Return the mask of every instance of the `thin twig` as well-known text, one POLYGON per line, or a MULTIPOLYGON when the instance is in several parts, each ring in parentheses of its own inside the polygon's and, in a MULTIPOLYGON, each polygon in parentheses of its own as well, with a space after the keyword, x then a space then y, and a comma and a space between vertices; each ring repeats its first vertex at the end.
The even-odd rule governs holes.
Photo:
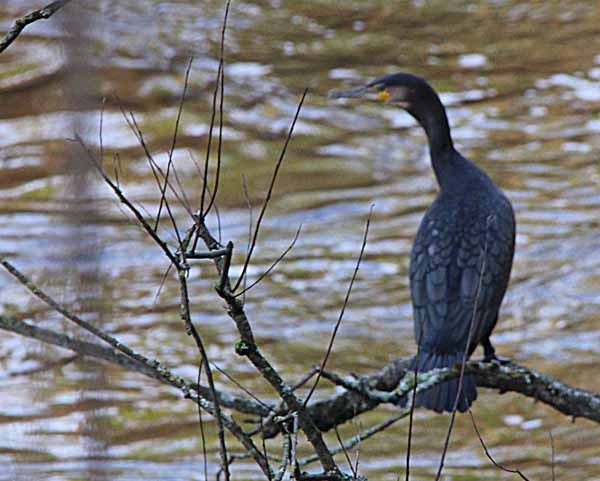
POLYGON ((154 224, 154 229, 158 230, 160 223, 161 216, 163 205, 168 202, 166 196, 166 192, 170 174, 172 163, 169 159, 167 166, 166 173, 164 177, 164 181, 161 183, 158 178, 154 165, 150 161, 151 170, 155 178, 160 194, 159 206, 154 224))
POLYGON ((165 193, 167 185, 170 169, 172 163, 178 135, 180 121, 182 113, 189 82, 189 77, 193 62, 193 57, 191 57, 188 64, 185 74, 184 86, 182 92, 178 108, 172 140, 172 144, 168 154, 168 165, 164 185, 161 192, 161 197, 156 218, 155 229, 156 230, 160 221, 161 212, 165 199, 165 193))
POLYGON ((326 353, 320 365, 319 372, 316 379, 307 396, 304 402, 304 406, 306 407, 320 380, 322 374, 332 350, 335 339, 349 301, 353 286, 357 276, 364 253, 366 246, 373 208, 374 206, 372 205, 367 219, 360 252, 343 302, 342 307, 330 339, 326 353))
POLYGON ((166 243, 163 241, 149 224, 140 212, 124 194, 122 190, 107 176, 101 166, 98 162, 94 155, 79 136, 77 134, 76 140, 84 150, 92 164, 97 170, 101 176, 122 203, 125 204, 134 215, 143 228, 163 251, 170 261, 177 266, 179 262, 175 256, 170 250, 166 243))
POLYGON ((313 366, 306 375, 302 377, 299 381, 292 385, 292 390, 296 390, 304 385, 314 377, 319 371, 319 367, 317 366, 313 366))
MULTIPOLYGON (((138 140, 145 153, 147 161, 150 166, 152 172, 158 189, 160 193, 160 202, 161 206, 164 204, 167 210, 168 215, 175 232, 180 251, 183 251, 182 242, 177 223, 173 214, 166 196, 166 187, 169 186, 179 201, 192 217, 191 209, 179 196, 175 189, 171 185, 169 181, 169 175, 172 163, 172 157, 168 161, 166 174, 164 174, 154 159, 145 141, 142 130, 138 124, 133 112, 129 112, 129 118, 121 105, 121 111, 128 125, 138 140), (158 173, 161 174, 164 180, 164 186, 160 181, 158 173)), ((155 221, 154 232, 158 229, 160 217, 160 209, 155 221)))
POLYGON ((122 171, 121 166, 120 156, 118 152, 113 155, 113 159, 115 163, 114 171, 116 184, 120 189, 120 184, 119 175, 120 177, 122 171))
POLYGON ((264 202, 258 217, 249 251, 242 268, 241 274, 232 290, 232 292, 238 291, 237 290, 246 274, 250 262, 257 240, 260 229, 261 223, 265 214, 269 201, 270 201, 278 173, 282 164, 298 118, 306 96, 308 92, 308 88, 306 88, 303 93, 299 103, 278 160, 276 164, 264 202))
POLYGON ((279 468, 276 474, 274 481, 282 481, 285 474, 287 470, 288 464, 290 463, 291 443, 291 434, 286 433, 283 435, 282 446, 282 460, 279 468))
MULTIPOLYGON (((354 469, 354 481, 356 481, 358 477, 359 473, 359 466, 361 449, 361 440, 359 436, 358 442, 356 445, 356 457, 354 469)), ((360 435, 360 431, 358 429, 358 425, 357 427, 357 436, 360 435)), ((360 420, 358 420, 358 423, 360 423, 360 420)), ((354 424, 355 420, 353 420, 354 424)))
POLYGON ((215 214, 217 222, 217 226, 218 238, 220 244, 222 241, 222 228, 221 219, 218 207, 216 201, 215 202, 214 206, 215 210, 215 214))
MULTIPOLYGON (((139 210, 145 215, 147 219, 151 219, 154 217, 143 204, 139 201, 133 201, 134 205, 136 205, 139 210)), ((169 237, 173 242, 178 243, 177 239, 174 234, 170 231, 164 230, 165 235, 169 237)), ((118 208, 129 221, 127 214, 119 204, 118 208)), ((141 228, 138 223, 133 224, 141 228)))
POLYGON ((42 364, 42 365, 31 368, 18 371, 13 371, 8 373, 6 376, 12 378, 22 376, 29 376, 35 374, 46 372, 58 368, 63 367, 81 358, 81 356, 77 354, 71 356, 42 364))
POLYGON ((115 165, 114 169, 113 167, 114 172, 114 176, 116 184, 120 189, 120 175, 118 170, 115 165))
POLYGON ((292 440, 291 447, 291 464, 293 467, 297 466, 297 454, 298 436, 299 422, 298 413, 294 412, 292 416, 292 427, 291 442, 292 440))
POLYGON ((101 103, 101 108, 99 124, 99 135, 100 157, 100 161, 102 165, 103 163, 104 159, 104 155, 103 132, 103 122, 105 109, 106 99, 104 96, 101 103))
MULTIPOLYGON (((187 270, 177 264, 179 281, 180 285, 181 301, 180 311, 181 319, 184 321, 187 333, 192 336, 201 355, 202 360, 206 368, 206 375, 210 390, 213 394, 215 412, 218 425, 218 432, 221 458, 226 481, 230 481, 230 476, 224 430, 224 425, 222 419, 220 406, 216 394, 216 390, 208 356, 200 335, 192 322, 191 318, 187 280, 187 270)), ((182 250, 182 256, 184 255, 182 250)))
POLYGON ((220 276, 220 280, 218 286, 218 291, 223 292, 228 284, 229 280, 229 271, 231 263, 233 252, 233 242, 229 241, 225 247, 226 253, 223 257, 222 271, 220 276))
MULTIPOLYGON (((217 164, 215 174, 215 186, 208 205, 205 212, 201 215, 204 217, 209 213, 215 201, 218 192, 221 166, 222 149, 223 139, 223 122, 224 100, 224 53, 225 35, 229 11, 231 0, 227 0, 221 33, 220 52, 220 56, 219 63, 221 67, 220 72, 220 92, 219 115, 219 130, 217 154, 217 164)), ((217 89, 219 83, 217 81, 217 89)))
POLYGON ((175 178, 176 183, 180 190, 181 194, 182 200, 187 207, 186 209, 189 214, 192 210, 191 204, 187 196, 186 191, 178 173, 176 165, 173 160, 171 163, 171 168, 175 178))
POLYGON ((334 431, 340 447, 348 464, 351 471, 353 475, 353 479, 357 477, 357 473, 354 468, 353 464, 351 460, 346 447, 345 447, 340 435, 337 425, 334 429, 334 431))
POLYGON ((158 288, 154 298, 153 305, 155 305, 158 301, 160 295, 165 284, 169 274, 172 267, 172 263, 171 265, 170 263, 162 277, 158 288))
POLYGON ((149 359, 137 354, 112 336, 68 310, 65 306, 60 305, 6 259, 0 258, 0 264, 14 277, 35 296, 67 319, 102 340, 133 360, 145 365, 149 359))
POLYGON ((0 41, 0 53, 2 53, 21 33, 23 29, 32 23, 42 19, 48 19, 59 10, 72 0, 59 0, 51 3, 41 9, 32 12, 16 20, 15 21, 13 26, 0 41))
MULTIPOLYGON (((277 392, 290 411, 298 413, 298 423, 317 454, 325 471, 339 473, 339 469, 329 451, 321 433, 291 388, 283 379, 280 374, 263 355, 257 346, 251 326, 242 304, 231 292, 230 283, 228 278, 225 283, 225 288, 218 292, 221 297, 227 304, 228 314, 235 323, 241 338, 236 344, 236 352, 240 355, 246 357, 277 392)), ((220 249, 220 245, 211 234, 201 219, 198 219, 198 233, 209 250, 220 249)), ((213 260, 218 274, 222 274, 224 261, 222 258, 213 260)))
MULTIPOLYGON (((241 291, 235 294, 236 297, 243 295, 254 287, 270 274, 273 269, 281 262, 294 247, 299 237, 302 228, 302 224, 300 224, 292 241, 288 247, 284 251, 270 266, 269 268, 259 275, 257 279, 248 286, 241 291)), ((244 284, 246 281, 247 275, 244 279, 244 284)))
MULTIPOLYGON (((242 185, 244 194, 248 209, 249 214, 248 231, 248 239, 246 249, 246 256, 248 256, 249 251, 251 243, 252 236, 253 218, 253 211, 251 202, 248 190, 246 176, 242 174, 242 185)), ((247 284, 247 277, 244 277, 243 283, 242 302, 244 305, 246 301, 245 295, 247 284)))
POLYGON ((451 435, 456 416, 456 412, 460 401, 464 380, 464 376, 466 364, 473 334, 477 309, 484 277, 487 265, 488 235, 490 225, 494 218, 491 214, 486 220, 486 227, 484 248, 481 252, 481 256, 482 260, 477 289, 473 305, 473 309, 467 338, 461 364, 460 373, 457 392, 452 411, 451 418, 449 423, 442 453, 436 476, 434 481, 439 481, 443 469, 445 458, 448 448, 451 435))
MULTIPOLYGON (((373 426, 346 440, 342 443, 345 449, 350 449, 363 441, 380 432, 386 429, 401 419, 407 416, 409 413, 408 409, 402 409, 401 411, 395 414, 386 420, 373 426)), ((318 460, 317 455, 311 455, 297 461, 300 466, 312 463, 318 460)), ((342 447, 338 447, 331 450, 333 455, 337 454, 342 451, 342 447)))
POLYGON ((554 438, 551 430, 548 431, 550 440, 551 448, 551 481, 555 481, 555 449, 554 438))
POLYGON ((211 250, 207 252, 199 252, 187 253, 186 256, 187 259, 217 259, 225 256, 228 252, 228 248, 222 248, 224 249, 211 250))
POLYGON ((146 142, 142 131, 133 112, 129 112, 129 116, 122 106, 120 106, 121 112, 129 128, 136 137, 142 148, 153 173, 159 192, 162 192, 161 187, 162 183, 158 177, 159 174, 178 201, 190 216, 193 217, 193 212, 191 208, 180 195, 175 188, 166 174, 162 170, 152 155, 146 142))
POLYGON ((491 455, 481 435, 475 420, 474 416, 470 407, 468 409, 471 419, 474 430, 487 457, 492 463, 496 467, 503 471, 519 475, 524 481, 530 481, 520 470, 507 468, 495 461, 495 460, 491 455))
MULTIPOLYGON (((263 452, 263 454, 268 463, 269 459, 269 455, 267 450, 266 439, 263 433, 261 437, 263 452)), ((269 470, 268 475, 268 481, 272 481, 272 477, 271 470, 269 470)), ((260 425, 261 431, 262 433, 263 425, 263 417, 261 417, 260 420, 260 425)))
MULTIPOLYGON (((170 221, 174 231, 179 248, 179 252, 184 252, 185 250, 176 220, 166 195, 166 187, 169 186, 169 187, 181 204, 188 212, 192 218, 191 208, 186 204, 185 199, 181 199, 176 190, 172 186, 169 180, 169 176, 172 166, 174 167, 172 160, 168 161, 166 173, 163 173, 161 169, 151 156, 147 156, 148 162, 154 175, 157 186, 161 194, 160 198, 165 207, 170 221), (164 185, 162 185, 159 179, 159 174, 161 175, 164 181, 164 185)), ((159 223, 159 217, 157 216, 155 223, 155 231, 158 227, 159 223)), ((181 260, 185 262, 185 258, 181 260)))
MULTIPOLYGON (((203 459, 204 479, 208 481, 208 469, 207 452, 206 439, 203 420, 202 415, 202 410, 198 402, 198 417, 200 429, 202 449, 203 459)), ((201 383, 201 375, 202 371, 203 361, 198 365, 197 383, 198 387, 201 383)))
POLYGON ((220 373, 222 374, 229 380, 245 393, 267 409, 272 412, 276 412, 272 408, 261 400, 255 395, 247 388, 246 388, 232 376, 229 374, 215 363, 211 361, 211 365, 220 373))
MULTIPOLYGON (((214 414, 212 395, 209 389, 203 386, 199 386, 173 373, 158 361, 146 358, 139 354, 135 353, 133 358, 111 348, 94 343, 80 340, 48 329, 38 327, 16 318, 0 315, 0 329, 15 333, 47 344, 70 350, 78 355, 111 363, 151 378, 177 389, 183 393, 185 397, 197 401, 196 396, 190 393, 196 392, 200 393, 203 406, 209 406, 209 413, 214 414), (143 362, 137 362, 136 358, 143 359, 143 362)), ((267 410, 253 401, 217 391, 220 404, 233 409, 249 414, 264 416, 268 414, 267 410)))
MULTIPOLYGON (((136 362, 140 369, 135 370, 184 391, 199 390, 203 398, 209 398, 212 394, 202 387, 193 385, 172 373, 159 363, 136 352, 115 338, 79 317, 54 300, 10 263, 4 259, 0 259, 0 264, 33 294, 54 310, 62 315, 67 319, 99 338, 124 355, 132 361, 136 362)), ((219 403, 246 413, 266 416, 273 408, 265 408, 253 402, 232 396, 218 393, 219 403)), ((74 349, 68 345, 63 345, 48 341, 49 343, 65 347, 81 354, 99 358, 117 364, 122 364, 114 351, 106 350, 99 345, 91 354, 82 349, 74 349), (102 352, 96 356, 95 352, 102 352)), ((14 321, 16 328, 6 322, 0 328, 10 329, 20 334, 46 342, 44 337, 39 338, 29 335, 28 325, 22 322, 14 321)))
MULTIPOLYGON (((218 204, 215 199, 214 206, 215 212, 215 216, 217 221, 218 241, 220 244, 222 240, 222 232, 221 219, 218 204)), ((200 178, 204 178, 204 173, 203 175, 202 169, 199 164, 193 153, 188 151, 189 154, 192 159, 197 171, 199 174, 200 178)), ((212 192, 209 186, 207 184, 206 188, 208 194, 212 196, 212 192)), ((194 250, 197 243, 197 237, 194 246, 194 250)), ((200 212, 198 212, 197 216, 200 217, 200 212)))
POLYGON ((204 214, 205 199, 208 187, 208 175, 213 133, 214 126, 216 115, 216 105, 220 78, 223 65, 219 62, 215 87, 213 94, 211 113, 211 117, 208 134, 207 144, 203 174, 204 174, 201 195, 200 210, 199 208, 200 217, 202 218, 204 214))
MULTIPOLYGON (((116 207, 123 216, 124 220, 130 225, 135 227, 143 231, 145 231, 144 227, 137 222, 131 218, 130 213, 119 203, 116 207)), ((152 217, 148 212, 148 210, 140 202, 136 201, 134 203, 141 212, 148 218, 152 217)), ((169 231, 167 234, 174 239, 174 237, 169 231)))
MULTIPOLYGON (((153 174, 157 186, 160 193, 160 203, 164 202, 172 226, 175 233, 175 239, 179 246, 179 250, 182 251, 182 245, 181 238, 175 217, 166 196, 166 191, 169 180, 169 171, 170 173, 172 163, 169 161, 167 165, 167 172, 164 176, 164 185, 161 184, 158 174, 158 170, 162 175, 162 172, 151 156, 147 156, 148 163, 153 174)), ((154 223, 154 231, 157 231, 159 224, 160 217, 158 214, 154 223)), ((149 212, 145 211, 147 216, 150 218, 152 217, 149 212)), ((133 113, 131 113, 132 119, 133 117, 133 113)), ((141 130, 140 132, 140 139, 141 137, 141 130)))
POLYGON ((194 154, 190 149, 187 149, 188 156, 189 156, 193 163, 200 178, 204 177, 203 171, 200 165, 198 160, 194 154))
POLYGON ((414 419, 414 414, 416 402, 416 395, 418 383, 418 370, 424 326, 422 319, 419 321, 420 325, 419 338, 417 344, 417 351, 415 361, 415 366, 413 372, 414 378, 415 380, 412 394, 409 419, 407 446, 406 458, 405 475, 405 481, 409 481, 410 473, 410 462, 412 442, 414 419))

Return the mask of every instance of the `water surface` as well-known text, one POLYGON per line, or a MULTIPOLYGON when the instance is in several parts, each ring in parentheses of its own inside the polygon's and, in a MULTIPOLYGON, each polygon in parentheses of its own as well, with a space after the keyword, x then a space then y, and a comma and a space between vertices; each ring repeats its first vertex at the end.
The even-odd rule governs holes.
MULTIPOLYGON (((329 365, 340 372, 366 373, 414 350, 408 279, 408 256, 416 226, 437 191, 422 132, 406 114, 386 106, 327 100, 328 89, 352 87, 375 76, 405 70, 425 76, 443 95, 457 147, 484 168, 512 199, 518 222, 517 251, 512 279, 494 339, 501 354, 577 386, 600 392, 596 369, 600 348, 600 268, 598 222, 600 183, 597 154, 600 149, 600 12, 593 2, 471 2, 413 1, 332 2, 316 1, 233 2, 226 48, 223 174, 218 196, 222 239, 234 241, 238 254, 232 271, 237 274, 247 243, 249 214, 242 181, 244 177, 255 220, 302 89, 310 89, 269 208, 250 271, 253 280, 289 245, 301 223, 299 242, 274 273, 247 294, 247 310, 264 351, 290 382, 298 379, 322 358, 355 264, 370 206, 374 205, 368 247, 329 365)), ((90 210, 83 225, 73 222, 73 182, 66 153, 73 135, 73 112, 65 86, 67 58, 62 47, 61 15, 32 27, 0 57, 0 251, 59 300, 90 314, 131 346, 194 379, 199 358, 178 317, 177 283, 171 276, 155 299, 168 262, 97 178, 87 183, 84 206, 90 210)), ((0 479, 76 480, 81 479, 203 479, 201 449, 196 409, 168 388, 115 367, 80 361, 29 376, 10 376, 71 354, 3 333, 0 358, 0 479)), ((196 56, 174 162, 191 201, 198 205, 200 181, 192 158, 204 158, 218 55, 222 1, 100 1, 90 13, 91 84, 83 110, 76 115, 89 142, 96 143, 102 96, 107 96, 102 133, 107 160, 119 151, 122 184, 128 195, 154 212, 158 190, 140 147, 121 116, 119 102, 134 113, 158 162, 165 166, 188 56, 196 56)), ((600 429, 589 421, 569 419, 527 398, 482 390, 473 410, 482 434, 498 461, 524 470, 530 479, 550 479, 550 432, 556 445, 556 477, 562 480, 600 479, 600 429)), ((215 293, 212 266, 199 263, 190 273, 193 313, 214 361, 264 400, 275 400, 274 394, 233 349, 238 336, 215 293)), ((458 416, 444 479, 514 479, 490 465, 466 416, 458 416)), ((404 469, 407 423, 401 423, 360 446, 360 471, 373 479, 395 479, 404 469)), ((414 441, 413 479, 433 479, 448 418, 419 412, 414 441)), ((19 314, 42 325, 78 334, 5 274, 0 272, 0 303, 4 312, 19 314)), ((16 0, 0 5, 0 26, 7 28, 13 18, 37 6, 37 2, 16 0)), ((389 415, 391 408, 368 414, 341 429, 345 437, 389 415)), ((218 470, 214 425, 209 425, 209 471, 218 470)), ((251 463, 238 461, 236 480, 258 476, 251 463)), ((219 387, 238 393, 236 386, 218 375, 219 387)), ((185 226, 187 212, 177 205, 174 215, 185 226)), ((163 234, 173 241, 172 228, 164 221, 163 234)))

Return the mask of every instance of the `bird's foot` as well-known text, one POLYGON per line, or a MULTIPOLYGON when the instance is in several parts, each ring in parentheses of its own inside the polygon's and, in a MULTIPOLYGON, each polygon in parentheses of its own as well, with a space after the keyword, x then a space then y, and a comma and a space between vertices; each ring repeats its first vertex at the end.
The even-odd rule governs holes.
POLYGON ((510 358, 499 356, 494 353, 490 354, 485 354, 482 361, 488 363, 496 363, 502 365, 506 365, 512 363, 512 359, 510 358))

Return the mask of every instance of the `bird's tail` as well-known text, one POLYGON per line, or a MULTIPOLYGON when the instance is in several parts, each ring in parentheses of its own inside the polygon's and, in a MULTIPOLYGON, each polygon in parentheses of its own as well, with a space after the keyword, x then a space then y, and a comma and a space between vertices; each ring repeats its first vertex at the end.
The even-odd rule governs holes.
MULTIPOLYGON (((438 412, 452 412, 459 389, 459 378, 455 378, 436 385, 425 391, 417 394, 415 402, 415 407, 423 407, 438 412)), ((436 368, 440 368, 451 367, 463 361, 463 353, 439 354, 424 352, 420 352, 418 360, 418 372, 426 372, 436 368)), ((465 412, 477 397, 477 393, 475 381, 472 375, 465 374, 463 378, 463 382, 457 409, 460 412, 465 412)), ((418 358, 414 357, 410 365, 410 369, 414 370, 418 358)))

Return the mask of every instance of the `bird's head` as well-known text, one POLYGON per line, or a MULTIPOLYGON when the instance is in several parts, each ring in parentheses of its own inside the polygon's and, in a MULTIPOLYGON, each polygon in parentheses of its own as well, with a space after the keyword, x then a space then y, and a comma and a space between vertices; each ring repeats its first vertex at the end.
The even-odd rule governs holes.
POLYGON ((398 106, 404 109, 418 121, 425 131, 429 140, 431 152, 435 154, 446 151, 453 148, 448 121, 445 110, 436 92, 423 78, 407 73, 398 73, 377 78, 362 86, 347 90, 332 90, 329 94, 329 98, 362 98, 398 106))
POLYGON ((407 73, 397 73, 377 78, 363 86, 347 90, 332 90, 329 94, 329 98, 362 98, 379 102, 396 105, 411 112, 426 104, 437 96, 431 86, 423 78, 407 73))

